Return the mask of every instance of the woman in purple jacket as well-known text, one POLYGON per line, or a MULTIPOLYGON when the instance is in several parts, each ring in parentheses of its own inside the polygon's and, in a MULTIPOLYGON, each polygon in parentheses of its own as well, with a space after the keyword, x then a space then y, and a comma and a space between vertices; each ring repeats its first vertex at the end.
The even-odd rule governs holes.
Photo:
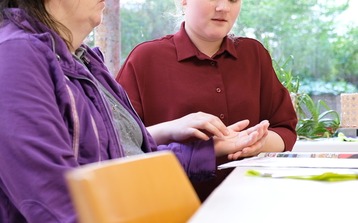
POLYGON ((246 119, 227 128, 217 117, 200 112, 191 114, 176 120, 160 124, 146 129, 134 111, 124 91, 114 80, 103 63, 102 55, 98 49, 91 49, 81 42, 101 21, 105 4, 103 0, 1 0, 0 6, 0 140, 0 222, 32 222, 36 223, 67 222, 76 222, 76 216, 70 200, 63 175, 65 171, 84 164, 160 150, 172 150, 175 154, 190 178, 201 180, 212 176, 215 171, 215 156, 228 155, 232 160, 238 156, 236 152, 267 135, 268 121, 241 132, 249 123, 246 119))

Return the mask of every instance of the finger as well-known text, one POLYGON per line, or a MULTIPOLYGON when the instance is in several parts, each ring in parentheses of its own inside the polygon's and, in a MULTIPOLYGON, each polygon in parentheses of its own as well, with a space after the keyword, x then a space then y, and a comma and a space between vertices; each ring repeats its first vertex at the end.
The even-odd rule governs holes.
POLYGON ((268 125, 264 124, 266 125, 262 125, 261 128, 258 129, 259 134, 259 138, 263 138, 267 136, 269 131, 268 129, 268 125))
POLYGON ((259 149, 258 150, 259 146, 255 144, 256 145, 253 145, 249 147, 247 147, 243 149, 241 154, 243 158, 244 157, 249 157, 253 156, 258 155, 259 151, 258 153, 259 149))
POLYGON ((269 126, 270 123, 266 120, 265 120, 260 123, 260 124, 263 130, 266 131, 268 130, 269 126))
POLYGON ((268 120, 263 120, 259 123, 261 124, 267 126, 265 125, 269 126, 269 124, 270 124, 268 120))
POLYGON ((257 124, 257 125, 251 127, 246 130, 248 134, 252 134, 251 133, 256 131, 259 132, 261 128, 262 129, 263 128, 261 124, 257 124))
POLYGON ((236 160, 242 157, 242 153, 243 152, 240 151, 236 152, 232 154, 228 154, 228 159, 231 160, 236 160))
POLYGON ((235 144, 235 147, 238 148, 244 148, 252 145, 256 143, 258 140, 259 133, 256 131, 246 136, 242 136, 238 138, 235 144))
POLYGON ((237 122, 227 127, 230 129, 234 131, 241 131, 246 128, 249 124, 249 120, 244 120, 237 122))
POLYGON ((266 120, 261 121, 259 124, 258 124, 247 129, 248 132, 250 133, 254 131, 257 131, 261 129, 268 129, 269 125, 269 122, 266 120))
POLYGON ((210 139, 210 136, 202 131, 201 131, 197 129, 193 129, 193 136, 199 139, 206 141, 210 139))
POLYGON ((210 122, 206 122, 202 127, 200 130, 203 131, 205 131, 212 134, 213 135, 219 137, 223 137, 229 134, 229 131, 227 127, 220 121, 222 120, 216 119, 218 120, 213 120, 210 122))
POLYGON ((262 150, 265 138, 262 138, 259 140, 254 144, 250 146, 243 149, 242 152, 242 156, 245 157, 255 156, 259 154, 262 150))

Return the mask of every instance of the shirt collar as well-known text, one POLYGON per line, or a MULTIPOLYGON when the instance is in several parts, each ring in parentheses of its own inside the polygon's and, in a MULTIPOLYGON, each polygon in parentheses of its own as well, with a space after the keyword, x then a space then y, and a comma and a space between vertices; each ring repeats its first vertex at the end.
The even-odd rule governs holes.
MULTIPOLYGON (((185 22, 184 21, 181 25, 180 29, 174 36, 174 43, 176 47, 178 61, 184 60, 191 57, 198 57, 199 59, 203 58, 202 54, 196 47, 192 42, 186 32, 184 26, 185 26, 185 22)), ((224 53, 228 53, 230 55, 235 58, 237 58, 237 51, 235 45, 237 45, 238 44, 234 37, 230 35, 225 37, 221 46, 219 50, 214 57, 218 55, 220 55, 224 53)))

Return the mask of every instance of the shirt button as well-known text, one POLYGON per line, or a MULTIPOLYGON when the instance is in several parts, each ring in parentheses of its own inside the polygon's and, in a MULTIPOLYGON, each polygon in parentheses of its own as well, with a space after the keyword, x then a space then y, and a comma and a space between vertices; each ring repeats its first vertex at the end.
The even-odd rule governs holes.
POLYGON ((210 62, 211 66, 215 66, 216 63, 213 61, 210 62))
POLYGON ((224 114, 220 114, 219 118, 220 116, 220 119, 224 119, 225 117, 225 115, 224 114))
POLYGON ((221 88, 216 88, 216 92, 219 93, 221 93, 221 88))

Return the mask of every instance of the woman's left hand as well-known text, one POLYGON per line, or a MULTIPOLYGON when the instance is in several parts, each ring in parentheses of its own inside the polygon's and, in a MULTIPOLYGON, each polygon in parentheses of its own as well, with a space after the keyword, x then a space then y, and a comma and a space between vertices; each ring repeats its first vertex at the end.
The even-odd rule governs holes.
POLYGON ((257 155, 261 152, 266 140, 268 133, 269 121, 265 120, 256 125, 245 130, 242 130, 249 124, 249 120, 244 120, 236 123, 228 127, 230 131, 229 135, 222 137, 214 137, 214 145, 217 156, 227 155, 229 160, 235 160, 239 158, 257 155))

